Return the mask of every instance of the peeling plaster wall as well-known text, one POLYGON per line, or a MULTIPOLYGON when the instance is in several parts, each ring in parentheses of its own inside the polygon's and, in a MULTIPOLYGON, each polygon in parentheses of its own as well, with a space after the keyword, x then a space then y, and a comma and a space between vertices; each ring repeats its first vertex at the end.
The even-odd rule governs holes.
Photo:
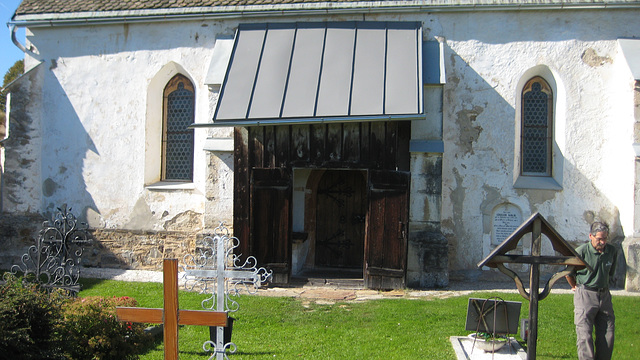
POLYGON ((618 242, 633 230, 633 152, 631 147, 633 126, 632 91, 616 39, 640 35, 640 27, 634 19, 640 13, 633 11, 610 11, 606 17, 602 11, 556 12, 541 11, 491 14, 463 14, 447 17, 447 23, 442 23, 442 34, 446 39, 445 67, 447 71, 447 83, 444 89, 444 109, 443 211, 442 216, 443 230, 450 246, 450 270, 468 275, 492 248, 482 246, 483 230, 483 206, 487 201, 515 199, 525 217, 539 211, 569 242, 585 242, 589 224, 597 218, 608 222, 612 227, 612 240, 618 242), (566 108, 558 109, 565 113, 565 129, 557 128, 556 141, 562 145, 562 191, 513 188, 515 125, 518 120, 516 85, 526 71, 542 64, 551 69, 566 88, 566 108))

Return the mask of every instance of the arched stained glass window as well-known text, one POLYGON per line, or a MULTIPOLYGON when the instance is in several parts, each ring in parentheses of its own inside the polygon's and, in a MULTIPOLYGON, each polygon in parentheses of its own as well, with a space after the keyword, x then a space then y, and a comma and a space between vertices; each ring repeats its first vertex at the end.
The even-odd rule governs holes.
POLYGON ((162 167, 162 180, 191 181, 193 178, 194 130, 187 127, 194 123, 195 105, 194 87, 190 80, 182 75, 175 75, 167 84, 164 90, 163 140, 162 167))
POLYGON ((521 175, 544 176, 551 176, 552 143, 553 99, 553 93, 548 83, 542 77, 534 77, 527 82, 522 91, 521 162, 521 175))

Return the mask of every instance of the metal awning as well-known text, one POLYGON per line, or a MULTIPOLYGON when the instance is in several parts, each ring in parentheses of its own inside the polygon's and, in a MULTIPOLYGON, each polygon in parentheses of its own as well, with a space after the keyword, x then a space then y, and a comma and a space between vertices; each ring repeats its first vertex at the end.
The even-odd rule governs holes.
POLYGON ((192 125, 196 126, 243 126, 316 122, 333 122, 424 119, 422 85, 422 31, 420 22, 323 22, 319 23, 288 23, 244 24, 239 26, 212 123, 192 125))

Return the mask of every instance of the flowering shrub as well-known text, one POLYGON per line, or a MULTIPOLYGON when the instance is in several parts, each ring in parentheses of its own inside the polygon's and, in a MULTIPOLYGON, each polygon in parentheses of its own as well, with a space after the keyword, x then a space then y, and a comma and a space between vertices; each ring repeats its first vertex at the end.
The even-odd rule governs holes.
POLYGON ((153 341, 152 337, 144 332, 144 326, 141 324, 117 321, 115 307, 120 306, 132 307, 138 305, 134 299, 127 297, 117 297, 107 298, 95 297, 79 298, 69 301, 63 305, 63 315, 64 323, 62 333, 65 339, 65 349, 69 359, 95 359, 99 360, 118 359, 136 359, 139 353, 145 349, 153 341))

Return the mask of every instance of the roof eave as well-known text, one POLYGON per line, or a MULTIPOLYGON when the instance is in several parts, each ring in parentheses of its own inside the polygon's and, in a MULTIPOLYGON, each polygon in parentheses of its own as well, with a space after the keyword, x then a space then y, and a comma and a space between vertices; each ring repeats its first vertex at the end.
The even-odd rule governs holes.
POLYGON ((502 11, 592 9, 640 9, 640 2, 635 1, 603 2, 564 2, 556 1, 528 3, 498 1, 480 4, 473 1, 443 2, 427 2, 420 0, 411 1, 383 1, 298 3, 291 4, 201 7, 110 11, 32 14, 14 15, 8 25, 20 27, 75 26, 81 25, 144 22, 198 20, 261 17, 335 15, 346 14, 420 12, 458 12, 481 11, 502 11))
MULTIPOLYGON (((389 6, 373 6, 374 2, 315 3, 295 4, 232 6, 200 7, 163 9, 129 10, 86 12, 29 14, 25 15, 15 15, 9 23, 16 26, 64 26, 92 24, 169 21, 217 19, 284 16, 298 16, 328 14, 340 14, 369 12, 373 13, 380 12, 416 11, 412 1, 404 4, 389 6)), ((388 3, 398 3, 394 1, 388 3)))

